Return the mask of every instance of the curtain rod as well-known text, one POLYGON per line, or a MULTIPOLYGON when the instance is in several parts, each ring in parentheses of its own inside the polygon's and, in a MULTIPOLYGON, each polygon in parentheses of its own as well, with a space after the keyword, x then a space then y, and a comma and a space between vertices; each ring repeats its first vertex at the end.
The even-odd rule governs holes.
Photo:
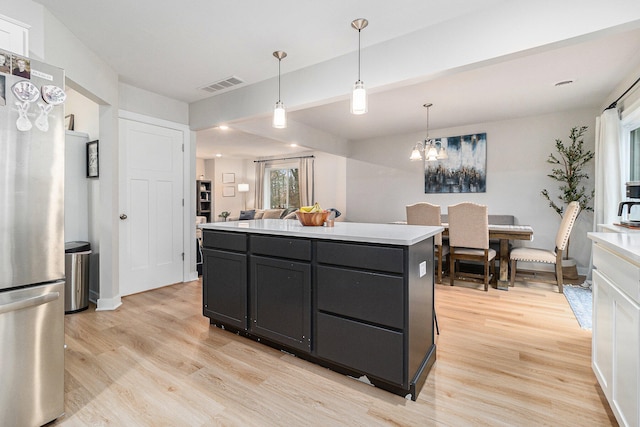
POLYGON ((605 110, 605 111, 609 109, 615 108, 617 107, 617 103, 637 84, 640 82, 640 78, 638 78, 626 91, 608 107, 605 110))
POLYGON ((305 156, 290 157, 284 158, 270 159, 258 160, 254 160, 254 163, 263 162, 275 161, 286 160, 298 159, 309 158, 315 158, 315 156, 313 155, 307 155, 305 156))

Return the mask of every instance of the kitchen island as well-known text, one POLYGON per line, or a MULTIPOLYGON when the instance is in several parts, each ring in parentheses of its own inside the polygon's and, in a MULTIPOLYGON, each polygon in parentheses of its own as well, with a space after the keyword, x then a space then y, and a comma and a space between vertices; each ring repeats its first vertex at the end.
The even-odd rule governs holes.
POLYGON ((443 231, 441 227, 336 222, 334 227, 304 227, 298 221, 273 219, 202 224, 203 234, 203 313, 214 326, 228 329, 331 369, 361 379, 386 390, 415 400, 436 357, 434 338, 434 255, 433 236, 443 231))

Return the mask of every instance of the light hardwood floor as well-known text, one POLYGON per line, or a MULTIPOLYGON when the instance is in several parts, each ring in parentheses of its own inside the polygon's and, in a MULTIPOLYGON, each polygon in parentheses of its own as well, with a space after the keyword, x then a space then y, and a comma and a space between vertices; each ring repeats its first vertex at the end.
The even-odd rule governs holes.
POLYGON ((114 312, 96 312, 92 305, 89 310, 66 316, 65 403, 66 415, 53 424, 63 426, 190 426, 213 425, 244 426, 529 426, 607 426, 616 424, 590 366, 591 332, 580 329, 565 298, 551 285, 518 283, 507 292, 490 289, 488 293, 465 284, 458 286, 436 285, 436 308, 441 334, 436 338, 437 360, 416 402, 397 396, 223 330, 209 326, 208 319, 202 316, 200 281, 171 286, 123 298, 123 305, 114 312))

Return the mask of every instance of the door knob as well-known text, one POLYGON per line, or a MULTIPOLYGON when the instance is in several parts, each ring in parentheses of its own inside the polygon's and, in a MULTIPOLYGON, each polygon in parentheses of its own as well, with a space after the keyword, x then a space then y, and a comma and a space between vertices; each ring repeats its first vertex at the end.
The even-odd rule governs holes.
POLYGON ((121 220, 123 220, 127 219, 127 215, 125 214, 121 214, 120 217, 121 220))

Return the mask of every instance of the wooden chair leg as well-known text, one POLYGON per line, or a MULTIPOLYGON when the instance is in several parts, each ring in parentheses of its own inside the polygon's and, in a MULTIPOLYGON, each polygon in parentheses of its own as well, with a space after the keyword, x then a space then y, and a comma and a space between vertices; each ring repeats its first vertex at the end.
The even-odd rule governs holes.
POLYGON ((496 273, 496 269, 495 262, 492 261, 490 265, 491 269, 491 283, 496 284, 498 279, 496 273))
POLYGON ((516 266, 517 262, 514 258, 513 260, 512 258, 511 263, 510 282, 510 286, 513 287, 514 285, 515 278, 516 272, 516 266))
POLYGON ((437 317, 435 310, 434 308, 434 319, 437 335, 441 334, 439 332, 439 328, 438 324, 437 317))
POLYGON ((489 262, 487 252, 488 252, 485 248, 484 267, 484 288, 485 292, 488 291, 489 279, 489 262))
POLYGON ((442 283, 442 246, 438 244, 437 249, 437 283, 440 284, 442 283))
POLYGON ((560 262, 561 263, 556 263, 556 276, 559 293, 563 293, 563 280, 562 263, 560 262))
POLYGON ((450 286, 454 286, 455 269, 455 265, 454 252, 453 248, 450 248, 449 259, 449 276, 450 286))

